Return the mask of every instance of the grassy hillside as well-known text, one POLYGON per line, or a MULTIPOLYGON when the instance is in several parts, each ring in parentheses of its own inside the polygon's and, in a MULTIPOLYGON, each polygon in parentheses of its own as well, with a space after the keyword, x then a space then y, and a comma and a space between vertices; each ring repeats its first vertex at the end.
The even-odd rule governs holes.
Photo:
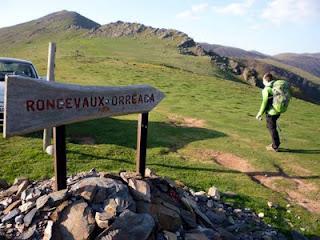
MULTIPOLYGON (((319 155, 320 151, 319 130, 320 112, 319 106, 294 99, 287 113, 282 116, 280 121, 283 152, 277 153, 266 152, 265 147, 270 141, 264 122, 259 122, 254 118, 260 103, 260 93, 258 89, 233 81, 226 81, 221 73, 212 67, 207 57, 198 57, 179 55, 174 41, 149 38, 87 38, 77 33, 71 33, 66 37, 57 34, 26 42, 16 43, 10 48, 0 47, 0 56, 9 56, 33 60, 42 76, 46 71, 47 44, 49 39, 57 40, 56 79, 62 82, 89 85, 121 85, 146 83, 158 88, 166 94, 165 100, 150 114, 149 145, 147 165, 160 174, 182 181, 196 190, 206 190, 214 184, 222 191, 233 191, 237 196, 225 196, 226 201, 265 213, 265 221, 286 232, 295 229, 309 235, 320 234, 320 214, 308 211, 299 205, 284 192, 275 190, 289 189, 293 192, 300 192, 299 184, 310 187, 303 193, 309 201, 319 201, 320 175, 319 155), (251 166, 247 169, 232 170, 217 163, 216 155, 229 153, 231 160, 237 157, 251 166), (279 176, 271 181, 274 186, 266 187, 254 180, 253 176, 279 176), (276 208, 267 208, 268 200, 279 206, 276 208), (289 210, 285 207, 288 203, 292 205, 289 210)), ((134 170, 137 115, 130 116, 97 120, 67 126, 68 170, 69 174, 90 169, 94 167, 101 171, 117 171, 121 169, 134 170)), ((35 133, 30 135, 0 140, 0 177, 12 181, 17 176, 23 175, 33 178, 51 177, 53 172, 52 159, 41 151, 42 144, 41 133, 35 133)))
POLYGON ((302 69, 316 76, 320 77, 320 69, 319 71, 320 65, 320 60, 317 53, 315 54, 304 54, 286 53, 282 53, 284 54, 279 54, 272 57, 276 59, 278 59, 277 60, 289 65, 292 66, 302 69))
POLYGON ((276 60, 276 59, 267 58, 265 59, 260 59, 260 61, 273 65, 277 67, 282 68, 290 72, 294 73, 298 75, 315 83, 320 84, 320 77, 318 77, 302 69, 292 66, 286 64, 276 60))

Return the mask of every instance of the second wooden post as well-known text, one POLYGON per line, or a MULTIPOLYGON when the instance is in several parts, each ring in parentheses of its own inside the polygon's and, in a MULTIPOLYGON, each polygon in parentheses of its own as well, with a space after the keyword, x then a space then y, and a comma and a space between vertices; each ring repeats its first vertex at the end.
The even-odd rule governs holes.
POLYGON ((67 186, 66 177, 67 179, 67 166, 66 151, 65 130, 65 125, 61 125, 63 126, 54 127, 53 129, 54 149, 54 160, 55 182, 55 191, 58 191, 66 188, 67 186))
POLYGON ((139 116, 137 134, 137 147, 136 166, 136 172, 141 174, 141 176, 145 177, 146 157, 147 143, 148 123, 148 113, 141 113, 139 116))

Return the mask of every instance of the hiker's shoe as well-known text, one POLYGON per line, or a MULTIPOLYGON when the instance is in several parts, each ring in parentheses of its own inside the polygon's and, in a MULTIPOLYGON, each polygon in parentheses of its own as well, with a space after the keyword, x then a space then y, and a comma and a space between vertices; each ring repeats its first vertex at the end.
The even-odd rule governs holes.
POLYGON ((274 149, 271 143, 270 145, 266 146, 266 150, 269 151, 278 152, 278 148, 275 149, 275 147, 274 149))

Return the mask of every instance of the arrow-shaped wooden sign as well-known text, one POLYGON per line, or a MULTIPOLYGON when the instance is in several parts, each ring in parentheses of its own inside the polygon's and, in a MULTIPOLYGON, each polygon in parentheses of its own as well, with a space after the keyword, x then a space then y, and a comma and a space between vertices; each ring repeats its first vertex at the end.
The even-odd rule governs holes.
POLYGON ((83 86, 43 81, 17 76, 7 76, 5 84, 5 103, 4 126, 4 137, 9 137, 28 133, 47 128, 88 120, 112 116, 149 112, 164 98, 164 94, 158 90, 148 85, 138 85, 119 87, 83 86))

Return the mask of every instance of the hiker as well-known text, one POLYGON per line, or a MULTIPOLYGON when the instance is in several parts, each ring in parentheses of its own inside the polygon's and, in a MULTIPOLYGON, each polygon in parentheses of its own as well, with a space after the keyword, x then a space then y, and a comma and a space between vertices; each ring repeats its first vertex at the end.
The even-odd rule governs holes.
POLYGON ((263 77, 263 83, 265 87, 262 91, 262 97, 263 97, 261 106, 259 111, 255 118, 262 121, 262 115, 266 112, 266 119, 267 127, 270 133, 272 141, 272 144, 265 147, 269 151, 273 151, 278 152, 280 144, 280 139, 279 134, 277 128, 277 121, 282 113, 286 111, 291 97, 287 81, 281 80, 276 80, 275 82, 273 75, 270 73, 266 73, 263 77))

